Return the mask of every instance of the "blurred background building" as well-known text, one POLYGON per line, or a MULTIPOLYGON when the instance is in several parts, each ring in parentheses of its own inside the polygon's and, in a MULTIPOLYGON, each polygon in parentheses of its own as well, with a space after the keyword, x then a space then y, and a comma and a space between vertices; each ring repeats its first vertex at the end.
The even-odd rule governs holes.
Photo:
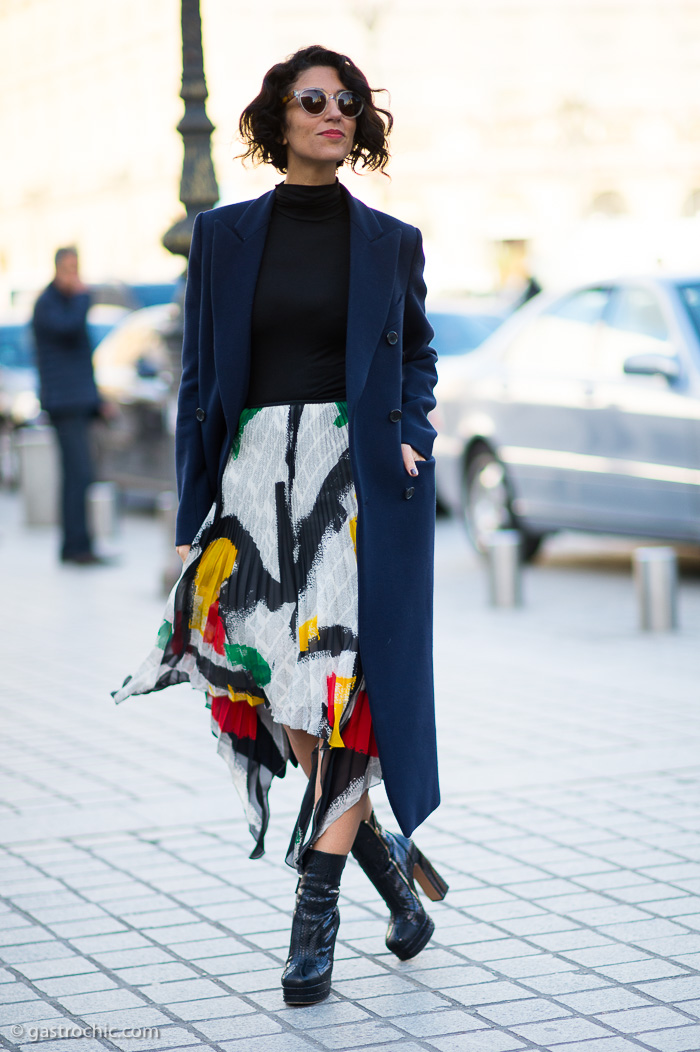
MULTIPOLYGON (((261 0, 255 5, 226 0, 201 0, 209 115, 214 123, 213 154, 222 203, 254 197, 280 180, 272 170, 244 169, 237 159, 237 116, 257 91, 265 69, 297 47, 316 42, 349 53, 366 71, 374 87, 387 87, 396 121, 390 177, 342 175, 351 191, 370 204, 420 225, 425 234, 429 285, 434 293, 484 292, 515 282, 532 270, 544 285, 598 277, 623 270, 697 269, 700 258, 700 4, 679 0, 353 0, 309 7, 284 0, 261 0)), ((178 200, 182 145, 175 127, 182 114, 180 8, 178 0, 64 0, 0 0, 0 306, 14 289, 38 289, 50 279, 53 250, 64 242, 78 245, 86 280, 160 281, 177 276, 183 262, 164 251, 160 236, 182 212, 178 200)))

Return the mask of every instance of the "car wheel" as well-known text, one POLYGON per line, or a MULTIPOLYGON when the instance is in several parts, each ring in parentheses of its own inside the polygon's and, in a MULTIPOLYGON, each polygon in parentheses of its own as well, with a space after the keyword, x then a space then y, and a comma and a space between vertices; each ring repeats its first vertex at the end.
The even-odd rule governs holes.
POLYGON ((485 554, 488 534, 494 530, 503 529, 518 529, 521 534, 522 557, 525 562, 532 560, 542 542, 543 536, 523 531, 512 510, 510 487, 504 466, 490 449, 482 445, 469 459, 465 472, 462 490, 462 512, 469 539, 478 553, 485 554))

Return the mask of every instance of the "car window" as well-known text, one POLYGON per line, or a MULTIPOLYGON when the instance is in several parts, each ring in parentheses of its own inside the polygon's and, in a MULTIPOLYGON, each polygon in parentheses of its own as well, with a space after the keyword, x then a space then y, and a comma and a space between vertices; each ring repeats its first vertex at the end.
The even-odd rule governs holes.
POLYGON ((624 376, 624 361, 632 355, 650 353, 670 355, 674 354, 668 327, 659 298, 652 290, 639 286, 632 285, 621 287, 615 290, 606 316, 601 339, 600 371, 603 376, 624 376))
POLYGON ((544 313, 549 315, 584 324, 594 325, 601 319, 610 295, 610 290, 603 288, 590 288, 572 294, 552 304, 544 313))
POLYGON ((658 341, 667 341, 669 337, 668 327, 660 304, 655 294, 648 289, 633 286, 618 289, 613 299, 609 316, 607 322, 614 329, 637 334, 658 341))
POLYGON ((609 290, 603 287, 580 290, 552 303, 540 314, 529 320, 513 339, 507 351, 508 365, 521 370, 563 376, 588 376, 594 369, 594 360, 598 329, 610 295, 609 290))

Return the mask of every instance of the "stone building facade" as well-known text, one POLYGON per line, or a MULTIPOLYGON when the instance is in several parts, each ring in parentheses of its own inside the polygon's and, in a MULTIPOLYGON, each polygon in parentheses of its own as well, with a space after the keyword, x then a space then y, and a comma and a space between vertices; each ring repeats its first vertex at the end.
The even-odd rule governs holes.
MULTIPOLYGON (((215 124, 214 159, 223 202, 253 197, 279 180, 272 171, 245 170, 235 158, 237 114, 257 90, 265 68, 297 47, 316 41, 346 52, 365 68, 374 86, 389 88, 396 122, 390 180, 379 176, 342 176, 351 190, 367 202, 421 225, 425 236, 430 286, 435 292, 488 291, 529 266, 548 284, 636 269, 700 269, 700 3, 678 0, 344 0, 305 12, 304 5, 274 0, 243 6, 227 0, 201 0, 210 115, 215 124)), ((37 287, 46 281, 54 248, 65 241, 79 245, 88 279, 158 280, 178 273, 181 265, 161 248, 160 236, 177 216, 182 143, 174 129, 181 115, 178 0, 68 0, 0 0, 0 302, 10 289, 37 287)))

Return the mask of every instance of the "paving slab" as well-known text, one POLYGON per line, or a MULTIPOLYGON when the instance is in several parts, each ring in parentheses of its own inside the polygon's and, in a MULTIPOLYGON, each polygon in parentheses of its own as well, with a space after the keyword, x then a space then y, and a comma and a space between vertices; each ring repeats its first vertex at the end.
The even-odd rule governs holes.
MULTIPOLYGON (((284 862, 287 839, 305 787, 293 771, 271 789, 272 819, 264 860, 250 862, 251 840, 225 765, 216 756, 204 701, 185 686, 115 707, 108 694, 148 651, 163 609, 159 580, 167 545, 157 520, 128 516, 121 525, 119 565, 92 569, 58 565, 55 530, 23 528, 18 496, 0 491, 0 577, 13 598, 13 616, 4 627, 5 652, 0 702, 0 961, 0 1044, 24 1050, 37 1045, 11 1028, 67 1023, 85 1026, 161 1028, 158 1036, 42 1040, 42 1052, 210 1048, 220 1052, 309 1052, 323 1048, 455 1052, 509 1052, 525 1048, 571 1052, 695 1052, 700 1046, 700 718, 697 702, 700 667, 700 561, 682 561, 680 632, 654 636, 637 632, 628 541, 565 536, 546 543, 543 557, 524 573, 526 606, 510 611, 486 607, 483 570, 455 523, 439 522, 436 557, 436 690, 443 805, 415 835, 452 887, 444 903, 430 904, 437 934, 417 960, 400 963, 384 946, 387 911, 352 860, 344 877, 333 992, 326 1004, 293 1010, 283 1004, 278 978, 286 955, 295 878, 284 862), (38 594, 52 629, 41 633, 41 661, 36 660, 38 594)), ((375 799, 380 819, 393 824, 381 789, 375 799)))

